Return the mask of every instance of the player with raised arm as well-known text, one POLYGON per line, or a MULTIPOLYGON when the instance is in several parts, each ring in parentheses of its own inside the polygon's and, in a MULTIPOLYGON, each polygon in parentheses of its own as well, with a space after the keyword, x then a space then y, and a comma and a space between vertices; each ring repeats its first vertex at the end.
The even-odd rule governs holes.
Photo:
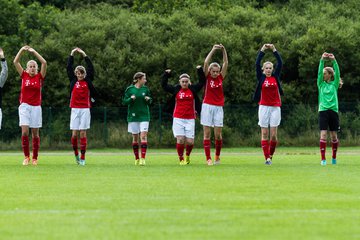
POLYGON ((42 96, 41 91, 46 74, 47 64, 46 60, 34 49, 31 47, 26 45, 21 48, 14 59, 14 65, 21 78, 21 90, 19 99, 20 105, 18 109, 19 111, 19 125, 22 131, 22 147, 25 158, 22 165, 28 165, 30 161, 29 138, 29 130, 31 127, 32 139, 32 147, 33 151, 32 164, 37 166, 38 162, 38 154, 40 146, 40 141, 39 130, 42 126, 42 107, 41 109, 42 96), (38 63, 34 60, 27 61, 26 69, 24 70, 20 63, 20 59, 24 52, 28 52, 34 55, 41 63, 40 73, 38 70, 38 63))
POLYGON ((71 94, 70 101, 71 114, 70 119, 70 129, 72 133, 71 141, 74 152, 76 163, 82 166, 85 166, 85 155, 87 147, 87 130, 90 129, 91 116, 90 112, 91 104, 91 100, 95 96, 96 91, 93 85, 94 75, 94 67, 88 55, 80 48, 74 48, 69 55, 67 66, 67 73, 70 83, 70 90, 71 94), (86 63, 86 68, 80 65, 75 68, 73 67, 74 61, 74 55, 76 52, 82 55, 86 63), (80 135, 80 147, 81 155, 79 158, 78 147, 78 135, 80 135))
POLYGON ((5 83, 7 79, 8 75, 8 68, 4 53, 3 49, 1 47, 0 50, 0 56, 1 66, 0 83, 0 128, 1 130, 2 120, 2 90, 5 83))
POLYGON ((223 108, 225 99, 223 89, 223 82, 225 78, 227 73, 228 61, 227 53, 225 47, 221 44, 215 44, 207 56, 204 62, 204 72, 206 77, 206 81, 203 101, 201 115, 201 123, 203 126, 203 130, 204 134, 203 143, 206 159, 208 165, 214 165, 220 164, 220 154, 223 142, 222 137, 223 120, 224 116, 223 108), (213 55, 217 50, 221 50, 223 57, 223 63, 221 67, 219 63, 215 62, 210 63, 213 55), (211 127, 215 128, 214 129, 215 141, 215 160, 213 164, 211 156, 211 127))
POLYGON ((256 70, 257 84, 253 99, 259 104, 258 116, 259 120, 258 124, 261 128, 261 144, 265 160, 265 164, 270 165, 272 164, 272 159, 278 142, 277 133, 278 126, 280 125, 281 119, 281 95, 283 95, 280 79, 280 75, 282 67, 282 60, 280 55, 273 44, 264 44, 258 54, 256 61, 256 70), (276 67, 274 70, 274 64, 268 61, 264 62, 261 68, 261 61, 265 55, 267 49, 271 50, 277 61, 276 67), (270 134, 270 143, 269 140, 269 132, 270 134))
POLYGON ((178 154, 180 165, 186 165, 190 163, 190 155, 194 145, 195 131, 195 124, 196 114, 200 114, 201 110, 201 104, 197 94, 202 88, 206 81, 204 72, 201 66, 197 66, 197 72, 199 80, 198 84, 191 84, 190 77, 188 74, 184 73, 179 76, 179 84, 173 85, 168 84, 168 80, 171 75, 171 70, 167 69, 162 76, 162 80, 161 85, 164 90, 172 94, 173 124, 172 128, 174 136, 176 139, 176 147, 178 154), (184 149, 186 149, 186 154, 184 160, 184 149))
POLYGON ((326 159, 325 155, 327 139, 327 131, 329 130, 331 139, 332 149, 332 165, 337 163, 336 157, 339 144, 339 141, 337 136, 337 132, 339 128, 339 118, 338 113, 339 109, 338 104, 338 90, 340 85, 342 85, 340 77, 340 72, 339 67, 334 55, 331 53, 324 52, 321 57, 318 69, 317 85, 319 93, 318 99, 319 103, 319 117, 320 141, 321 165, 326 165, 326 159), (326 59, 332 62, 332 67, 324 67, 326 59))

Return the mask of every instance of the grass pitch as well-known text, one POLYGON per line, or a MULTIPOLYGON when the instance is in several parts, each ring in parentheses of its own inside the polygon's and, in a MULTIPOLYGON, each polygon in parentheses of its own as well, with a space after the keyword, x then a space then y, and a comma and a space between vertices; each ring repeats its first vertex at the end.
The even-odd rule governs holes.
MULTIPOLYGON (((265 166, 261 148, 245 148, 243 149, 222 149, 222 164, 218 166, 206 166, 202 150, 197 148, 192 155, 191 164, 187 166, 179 166, 175 150, 148 150, 147 165, 143 167, 134 165, 131 149, 124 151, 113 150, 91 151, 87 152, 87 165, 83 167, 77 166, 70 152, 40 152, 39 166, 22 166, 22 153, 1 152, 0 159, 0 239, 360 239, 360 150, 355 148, 340 148, 337 165, 320 166, 319 152, 317 148, 278 148, 274 157, 272 166, 265 166)), ((328 148, 328 156, 332 150, 328 148)))

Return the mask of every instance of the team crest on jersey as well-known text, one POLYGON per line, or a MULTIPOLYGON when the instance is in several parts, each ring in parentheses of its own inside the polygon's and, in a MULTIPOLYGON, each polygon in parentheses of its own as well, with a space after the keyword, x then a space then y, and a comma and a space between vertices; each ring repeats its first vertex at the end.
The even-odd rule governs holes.
POLYGON ((273 83, 270 83, 267 79, 264 83, 265 87, 271 86, 276 84, 273 83))
POLYGON ((191 94, 187 95, 185 94, 187 93, 181 92, 179 94, 179 98, 181 99, 186 98, 190 98, 193 96, 191 94))
POLYGON ((142 93, 143 96, 145 96, 145 93, 142 93))
POLYGON ((222 83, 216 84, 215 81, 211 80, 209 84, 211 88, 217 88, 222 85, 220 84, 222 83))

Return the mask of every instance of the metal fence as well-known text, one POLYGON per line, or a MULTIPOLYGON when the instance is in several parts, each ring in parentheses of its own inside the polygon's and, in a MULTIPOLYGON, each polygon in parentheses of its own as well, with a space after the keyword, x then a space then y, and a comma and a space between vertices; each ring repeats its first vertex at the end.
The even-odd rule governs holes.
MULTIPOLYGON (((89 147, 95 148, 114 147, 118 148, 127 147, 131 139, 131 135, 127 133, 127 124, 126 119, 127 111, 127 107, 95 107, 91 109, 91 128, 88 132, 89 143, 89 147)), ((279 129, 280 141, 285 145, 312 145, 318 137, 318 118, 317 105, 296 104, 298 105, 282 105, 282 121, 279 129)), ((223 131, 225 147, 252 146, 259 144, 259 140, 260 132, 257 124, 258 120, 257 112, 258 108, 256 104, 244 104, 242 105, 226 105, 224 108, 224 126, 223 131)), ((40 132, 42 148, 64 149, 68 148, 71 135, 69 128, 70 118, 70 107, 53 107, 43 106, 43 126, 40 132)), ((164 105, 156 104, 151 107, 151 117, 149 135, 149 141, 153 147, 173 147, 174 141, 171 128, 172 124, 172 116, 162 111, 164 105)), ((340 139, 343 138, 343 144, 351 145, 355 145, 359 143, 360 127, 360 103, 340 103, 340 119, 342 130, 340 139)), ((0 132, 0 137, 1 149, 16 149, 20 148, 20 140, 21 130, 19 126, 18 110, 17 107, 9 108, 6 107, 2 109, 3 115, 2 128, 0 132)), ((196 135, 195 144, 201 144, 202 140, 202 128, 197 118, 196 123, 196 135)))

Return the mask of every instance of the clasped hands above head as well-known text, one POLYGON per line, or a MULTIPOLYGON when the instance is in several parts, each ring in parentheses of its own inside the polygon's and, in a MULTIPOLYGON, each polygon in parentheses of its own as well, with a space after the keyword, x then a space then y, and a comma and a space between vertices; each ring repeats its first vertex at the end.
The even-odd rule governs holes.
POLYGON ((224 49, 224 46, 221 44, 216 44, 212 47, 215 49, 224 49))
POLYGON ((71 51, 71 55, 72 55, 76 52, 78 52, 83 55, 84 58, 86 55, 86 54, 81 48, 77 47, 75 48, 71 51))
POLYGON ((327 59, 334 60, 335 58, 334 54, 325 52, 322 54, 322 59, 327 59))
POLYGON ((266 43, 268 44, 264 44, 261 49, 261 51, 265 51, 266 49, 270 49, 274 51, 275 51, 275 47, 274 44, 266 43))
POLYGON ((22 50, 27 51, 32 53, 36 51, 31 47, 28 45, 26 45, 22 47, 22 50))

